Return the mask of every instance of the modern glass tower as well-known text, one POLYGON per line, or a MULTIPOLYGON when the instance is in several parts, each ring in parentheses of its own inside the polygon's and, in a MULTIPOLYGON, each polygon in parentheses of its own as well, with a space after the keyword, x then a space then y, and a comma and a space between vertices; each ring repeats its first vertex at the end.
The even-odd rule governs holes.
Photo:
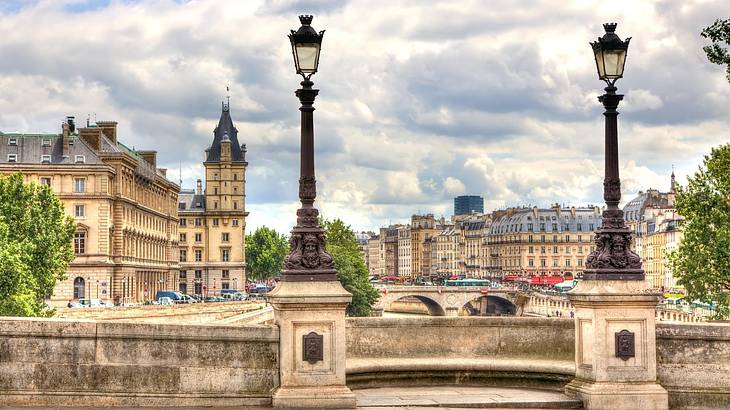
POLYGON ((479 213, 484 213, 484 198, 480 196, 469 195, 459 196, 454 198, 454 216, 469 214, 474 212, 479 213))

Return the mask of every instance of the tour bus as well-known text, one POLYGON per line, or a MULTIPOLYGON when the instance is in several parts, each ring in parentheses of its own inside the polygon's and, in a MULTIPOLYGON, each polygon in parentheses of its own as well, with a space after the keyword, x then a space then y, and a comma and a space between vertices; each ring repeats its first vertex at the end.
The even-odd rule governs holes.
POLYGON ((491 286, 491 281, 486 279, 478 279, 466 278, 468 279, 463 279, 445 280, 445 286, 460 286, 489 287, 491 286))

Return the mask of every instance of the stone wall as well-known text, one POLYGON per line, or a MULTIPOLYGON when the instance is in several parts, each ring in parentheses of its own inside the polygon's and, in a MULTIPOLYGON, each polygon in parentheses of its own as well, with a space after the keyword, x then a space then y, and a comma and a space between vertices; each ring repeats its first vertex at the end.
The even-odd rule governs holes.
POLYGON ((716 409, 730 409, 730 324, 669 324, 657 323, 657 372, 660 384, 669 391, 669 408, 716 409))
POLYGON ((68 406, 189 406, 206 405, 229 406, 270 404, 271 390, 279 384, 278 346, 279 338, 278 328, 271 326, 235 326, 176 325, 141 323, 78 321, 46 319, 0 318, 0 401, 3 405, 68 406))
POLYGON ((415 318, 348 318, 347 323, 347 378, 349 387, 439 384, 480 384, 560 388, 575 375, 573 320, 559 319, 512 317, 419 317, 415 318))

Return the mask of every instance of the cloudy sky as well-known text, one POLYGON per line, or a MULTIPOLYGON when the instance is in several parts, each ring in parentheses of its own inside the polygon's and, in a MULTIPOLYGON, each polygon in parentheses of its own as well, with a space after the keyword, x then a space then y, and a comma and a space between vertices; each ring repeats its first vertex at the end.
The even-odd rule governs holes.
POLYGON ((484 195, 488 210, 520 204, 545 205, 556 202, 575 206, 601 203, 603 163, 603 115, 596 97, 602 91, 588 42, 604 32, 600 23, 618 21, 618 35, 632 37, 625 78, 617 84, 626 97, 620 108, 620 149, 624 199, 650 187, 667 190, 673 163, 680 183, 695 170, 711 147, 730 141, 730 88, 720 67, 706 62, 700 30, 718 18, 729 18, 727 0, 619 1, 435 1, 415 0, 231 1, 0 0, 0 131, 57 131, 65 115, 120 121, 120 140, 139 149, 157 149, 160 163, 176 180, 181 168, 183 186, 190 189, 203 174, 204 149, 210 144, 227 83, 231 84, 231 108, 241 142, 248 145, 247 207, 250 212, 248 231, 264 224, 286 232, 296 220, 299 142, 298 102, 292 92, 299 86, 286 33, 299 27, 297 14, 314 13, 313 27, 326 30, 319 72, 312 78, 320 90, 315 113, 317 153, 318 205, 326 218, 340 217, 358 230, 407 220, 413 212, 450 216, 453 195, 468 194, 484 195))

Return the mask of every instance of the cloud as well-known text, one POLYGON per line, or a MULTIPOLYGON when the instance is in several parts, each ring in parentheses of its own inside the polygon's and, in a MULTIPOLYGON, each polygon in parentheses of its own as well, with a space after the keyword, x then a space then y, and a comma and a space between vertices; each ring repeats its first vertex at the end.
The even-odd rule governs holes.
POLYGON ((293 93, 301 80, 294 72, 287 32, 298 27, 297 13, 313 13, 316 30, 326 29, 320 69, 313 79, 320 92, 315 103, 318 204, 326 218, 341 217, 359 230, 407 220, 417 211, 449 216, 455 194, 484 195, 488 209, 512 205, 562 203, 575 205, 602 204, 603 145, 603 108, 596 99, 604 87, 598 79, 588 42, 602 33, 601 22, 619 21, 618 35, 632 37, 625 77, 617 83, 625 98, 620 107, 619 128, 624 200, 649 187, 666 189, 673 163, 681 183, 712 147, 728 141, 730 93, 721 67, 708 63, 701 49, 705 43, 698 33, 727 10, 723 1, 619 1, 604 3, 506 0, 484 3, 476 0, 392 1, 277 0, 240 2, 151 0, 57 0, 15 1, 0 1, 3 29, 0 50, 0 131, 57 131, 64 116, 118 120, 121 140, 133 147, 158 150, 160 165, 189 189, 203 173, 204 150, 210 144, 227 84, 231 85, 231 109, 241 142, 248 145, 247 201, 249 230, 265 224, 286 232, 296 219, 299 150, 299 103, 293 93))

